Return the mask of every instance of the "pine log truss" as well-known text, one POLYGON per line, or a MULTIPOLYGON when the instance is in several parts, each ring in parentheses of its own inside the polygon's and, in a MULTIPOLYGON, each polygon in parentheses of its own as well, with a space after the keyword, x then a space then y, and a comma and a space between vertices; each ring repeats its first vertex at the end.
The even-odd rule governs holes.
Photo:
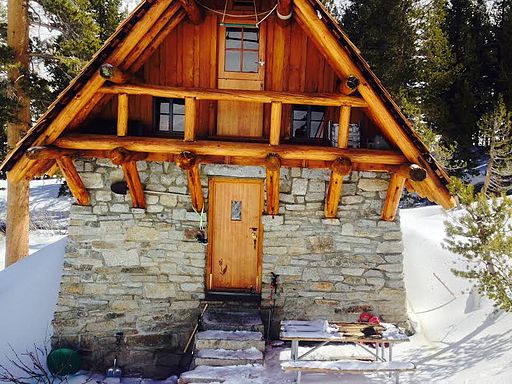
POLYGON ((332 162, 331 167, 331 173, 325 205, 324 213, 326 218, 334 218, 336 217, 341 195, 343 182, 343 178, 352 172, 352 163, 350 159, 346 157, 339 157, 332 162))
POLYGON ((202 190, 201 183, 199 168, 199 162, 197 156, 192 152, 188 151, 184 151, 177 155, 175 160, 177 165, 182 169, 186 171, 188 182, 188 187, 192 202, 192 205, 197 212, 202 212, 204 208, 204 202, 202 190))

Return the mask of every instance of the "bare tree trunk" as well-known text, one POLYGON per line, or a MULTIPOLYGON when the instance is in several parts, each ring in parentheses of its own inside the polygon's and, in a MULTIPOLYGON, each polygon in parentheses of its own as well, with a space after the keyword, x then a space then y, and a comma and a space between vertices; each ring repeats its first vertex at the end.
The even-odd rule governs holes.
MULTIPOLYGON (((9 123, 7 127, 7 136, 8 146, 11 150, 28 130, 31 124, 30 107, 30 100, 22 88, 21 84, 24 74, 28 71, 29 63, 29 55, 28 51, 29 39, 28 0, 8 0, 8 34, 7 39, 8 45, 14 49, 17 66, 9 72, 9 77, 19 104, 17 115, 17 121, 9 123)), ((27 180, 17 183, 10 182, 8 178, 7 213, 6 238, 5 265, 8 266, 28 255, 29 247, 29 181, 27 180)))

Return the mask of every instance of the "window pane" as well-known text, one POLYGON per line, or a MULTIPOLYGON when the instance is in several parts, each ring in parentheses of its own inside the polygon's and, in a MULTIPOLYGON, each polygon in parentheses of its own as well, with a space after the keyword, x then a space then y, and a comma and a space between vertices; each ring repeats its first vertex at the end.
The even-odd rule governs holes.
POLYGON ((243 67, 242 71, 245 72, 254 72, 254 73, 258 72, 258 52, 248 51, 244 51, 243 56, 243 67))
POLYGON ((322 123, 317 121, 311 121, 311 125, 310 136, 312 138, 319 138, 323 137, 323 133, 321 129, 322 125, 322 123))
POLYGON ((184 132, 184 116, 182 115, 174 115, 173 118, 173 127, 172 131, 175 132, 184 132))
POLYGON ((177 114, 184 115, 185 111, 184 100, 180 99, 174 99, 173 102, 173 114, 177 114))
POLYGON ((169 127, 169 115, 160 115, 159 126, 159 131, 163 131, 167 132, 170 130, 169 127))
POLYGON ((323 120, 324 114, 324 112, 322 111, 312 111, 311 119, 314 120, 318 121, 323 120))
POLYGON ((169 102, 161 102, 160 105, 160 113, 170 114, 169 113, 169 102))
POLYGON ((234 28, 230 27, 232 28, 226 28, 226 48, 236 48, 240 49, 241 47, 241 42, 242 36, 241 29, 239 28, 234 28))
POLYGON ((242 202, 233 200, 232 202, 231 200, 231 220, 234 221, 241 221, 241 206, 242 202))
POLYGON ((240 72, 241 68, 240 57, 240 51, 232 51, 226 50, 225 63, 225 70, 228 71, 236 72, 240 72))
POLYGON ((259 38, 257 30, 248 29, 244 29, 244 49, 258 50, 258 45, 259 47, 258 40, 259 38))
POLYGON ((301 138, 306 137, 307 130, 307 126, 306 121, 294 121, 293 124, 293 137, 301 138))

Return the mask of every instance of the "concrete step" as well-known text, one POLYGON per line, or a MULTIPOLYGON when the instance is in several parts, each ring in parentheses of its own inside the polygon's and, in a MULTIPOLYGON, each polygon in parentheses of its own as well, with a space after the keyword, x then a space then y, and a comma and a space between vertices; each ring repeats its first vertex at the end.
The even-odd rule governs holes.
POLYGON ((194 370, 183 373, 179 379, 178 384, 186 384, 195 383, 193 384, 206 383, 212 384, 218 382, 223 383, 228 379, 237 378, 240 382, 244 382, 244 379, 253 379, 257 377, 262 377, 264 374, 264 369, 262 365, 258 364, 248 364, 250 365, 224 366, 217 367, 207 366, 197 366, 194 370))
POLYGON ((264 332, 264 327, 262 321, 261 316, 259 311, 207 311, 203 317, 202 322, 202 326, 204 330, 244 331, 249 331, 264 332))
POLYGON ((204 331, 196 333, 195 348, 198 351, 206 349, 246 350, 245 349, 254 348, 263 352, 265 349, 265 343, 262 332, 244 331, 231 331, 209 330, 208 331, 204 331))
POLYGON ((255 347, 243 350, 208 349, 199 350, 194 357, 194 366, 208 365, 209 366, 229 366, 236 365, 259 364, 263 364, 263 353, 255 348, 255 347))

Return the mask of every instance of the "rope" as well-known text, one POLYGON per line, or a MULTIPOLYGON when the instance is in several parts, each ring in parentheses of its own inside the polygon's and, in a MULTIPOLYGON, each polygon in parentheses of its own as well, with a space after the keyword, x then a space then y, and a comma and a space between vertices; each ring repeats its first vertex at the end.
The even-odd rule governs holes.
MULTIPOLYGON (((228 16, 234 18, 246 18, 254 16, 253 14, 249 15, 231 14, 230 14, 226 12, 227 8, 227 0, 226 3, 225 8, 224 12, 223 12, 210 8, 207 6, 198 1, 197 2, 198 4, 205 9, 213 13, 224 16, 228 16)), ((260 20, 260 23, 277 8, 277 3, 271 10, 258 13, 257 12, 257 16, 260 16, 265 15, 264 19, 260 20)))
POLYGON ((196 210, 194 206, 192 206, 193 209, 196 214, 200 217, 199 222, 199 228, 200 230, 204 230, 204 203, 200 213, 196 210))

